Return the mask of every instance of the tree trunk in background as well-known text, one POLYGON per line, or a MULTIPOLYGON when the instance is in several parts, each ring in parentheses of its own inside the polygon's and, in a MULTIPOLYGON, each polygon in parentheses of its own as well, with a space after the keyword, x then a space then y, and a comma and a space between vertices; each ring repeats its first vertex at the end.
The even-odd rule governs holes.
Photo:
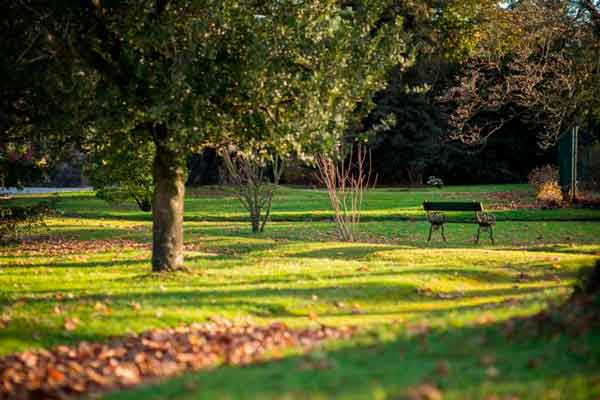
POLYGON ((252 233, 256 233, 260 232, 260 212, 257 205, 253 205, 251 210, 250 213, 251 221, 252 233))
POLYGON ((182 269, 184 260, 183 253, 183 221, 185 182, 184 157, 177 151, 166 145, 167 129, 163 125, 154 128, 156 147, 156 152, 154 162, 154 200, 152 209, 153 215, 153 239, 152 268, 154 272, 165 271, 171 271, 182 269))

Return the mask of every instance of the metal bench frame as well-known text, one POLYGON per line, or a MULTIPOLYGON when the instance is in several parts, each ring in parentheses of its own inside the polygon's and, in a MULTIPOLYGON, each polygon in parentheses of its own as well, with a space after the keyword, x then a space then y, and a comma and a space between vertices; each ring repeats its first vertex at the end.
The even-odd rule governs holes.
POLYGON ((475 219, 473 222, 451 221, 455 223, 473 223, 478 224, 478 228, 475 243, 479 243, 481 231, 488 231, 491 243, 495 245, 493 234, 493 230, 496 220, 494 216, 485 212, 480 202, 428 202, 423 202, 423 207, 427 214, 427 219, 430 224, 428 239, 427 242, 431 241, 433 231, 439 230, 444 241, 447 242, 444 230, 444 224, 448 222, 447 217, 440 212, 443 211, 470 211, 475 212, 475 219))

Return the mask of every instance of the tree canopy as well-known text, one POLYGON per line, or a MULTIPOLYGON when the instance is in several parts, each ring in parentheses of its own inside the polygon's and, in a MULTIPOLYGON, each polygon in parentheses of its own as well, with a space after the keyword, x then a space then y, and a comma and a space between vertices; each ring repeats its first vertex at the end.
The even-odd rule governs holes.
POLYGON ((182 214, 186 155, 205 144, 228 142, 261 149, 273 148, 282 153, 308 154, 316 149, 326 150, 334 147, 351 119, 359 115, 358 109, 368 109, 370 94, 384 86, 387 69, 404 61, 401 22, 387 1, 375 0, 344 4, 337 1, 290 1, 257 3, 237 1, 111 1, 93 0, 80 2, 56 1, 45 3, 24 0, 10 4, 5 28, 8 34, 2 44, 14 57, 3 61, 3 70, 10 76, 3 107, 10 119, 5 130, 13 141, 30 142, 43 139, 54 144, 76 141, 83 149, 90 150, 102 143, 154 143, 153 173, 155 189, 153 203, 154 233, 153 268, 157 270, 175 269, 183 264, 182 214), (132 140, 112 140, 117 136, 130 136, 132 140))

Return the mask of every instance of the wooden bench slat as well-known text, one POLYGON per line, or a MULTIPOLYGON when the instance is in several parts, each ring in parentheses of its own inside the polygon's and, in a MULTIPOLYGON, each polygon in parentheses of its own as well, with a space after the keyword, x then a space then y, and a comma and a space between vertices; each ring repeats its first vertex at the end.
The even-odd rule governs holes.
POLYGON ((424 202, 423 207, 425 211, 472 211, 479 212, 483 211, 482 203, 478 202, 424 202))

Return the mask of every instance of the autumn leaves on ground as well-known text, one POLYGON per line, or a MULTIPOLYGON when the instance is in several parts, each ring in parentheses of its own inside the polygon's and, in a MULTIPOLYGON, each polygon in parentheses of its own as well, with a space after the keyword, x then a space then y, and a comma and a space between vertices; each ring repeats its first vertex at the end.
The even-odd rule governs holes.
MULTIPOLYGON (((2 248, 0 256, 0 398, 74 397, 92 393, 114 399, 162 398, 187 399, 594 399, 600 396, 600 330, 594 300, 566 302, 581 279, 579 270, 600 259, 600 212, 582 209, 538 210, 527 186, 512 185, 413 190, 379 189, 368 194, 358 242, 349 243, 337 241, 324 191, 282 188, 277 192, 271 221, 263 234, 252 234, 239 203, 221 189, 190 192, 186 201, 185 232, 187 273, 151 274, 149 263, 152 218, 130 206, 110 207, 89 193, 63 194, 58 206, 62 214, 46 221, 48 226, 18 245, 2 248), (425 242, 428 227, 420 206, 424 200, 480 200, 497 215, 496 244, 473 244, 474 224, 450 224, 447 228, 448 243, 435 236, 432 243, 425 242)), ((14 202, 35 203, 41 198, 21 197, 14 202)))

